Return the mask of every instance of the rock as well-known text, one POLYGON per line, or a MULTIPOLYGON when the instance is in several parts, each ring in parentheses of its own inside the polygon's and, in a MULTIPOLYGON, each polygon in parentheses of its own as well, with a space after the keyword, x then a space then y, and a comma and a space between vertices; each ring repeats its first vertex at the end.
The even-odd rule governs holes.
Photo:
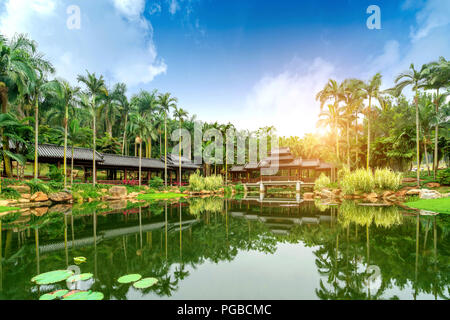
POLYGON ((22 198, 17 201, 20 203, 28 203, 31 201, 28 199, 24 199, 22 198))
POLYGON ((420 195, 421 191, 420 189, 412 189, 408 191, 407 190, 406 195, 420 195))
POLYGON ((335 189, 332 191, 334 195, 339 196, 342 192, 342 190, 340 189, 335 189))
POLYGON ((31 192, 31 188, 29 186, 23 185, 13 185, 8 187, 22 194, 29 194, 31 192))
POLYGON ((108 190, 104 188, 100 190, 102 193, 107 193, 108 191, 108 190))
POLYGON ((7 207, 9 206, 10 202, 9 200, 0 200, 0 206, 7 207))
POLYGON ((333 192, 329 191, 331 190, 323 189, 320 194, 321 194, 321 197, 324 198, 333 198, 334 196, 333 192))
POLYGON ((72 206, 71 204, 58 204, 49 208, 49 212, 51 213, 55 213, 54 212, 66 214, 71 212, 72 206))
POLYGON ((420 193, 420 199, 434 199, 441 198, 442 196, 439 192, 434 190, 422 189, 420 193))
POLYGON ((59 193, 54 193, 49 195, 50 200, 51 200, 54 202, 68 202, 72 200, 72 194, 67 192, 57 192, 59 193))
POLYGON ((128 194, 127 198, 137 198, 137 196, 141 193, 135 192, 131 192, 133 193, 128 194))
POLYGON ((106 197, 102 197, 102 201, 115 201, 122 200, 122 198, 121 197, 109 196, 104 196, 106 197))
POLYGON ((406 183, 417 182, 417 178, 404 178, 402 181, 402 183, 406 183))
POLYGON ((314 198, 314 193, 304 193, 303 195, 303 199, 306 200, 313 200, 314 198))
POLYGON ((122 186, 113 186, 109 191, 109 192, 113 197, 126 198, 127 196, 127 191, 126 187, 122 186))
POLYGON ((48 197, 45 193, 38 191, 40 192, 37 192, 31 196, 30 200, 34 202, 41 202, 48 201, 48 197))
POLYGON ((31 196, 31 194, 27 193, 26 194, 22 194, 21 196, 23 199, 27 199, 30 200, 31 196))
POLYGON ((395 194, 395 192, 393 191, 385 191, 382 195, 383 198, 386 199, 395 194))
POLYGON ((425 184, 426 187, 431 188, 437 188, 441 186, 440 183, 432 182, 425 184))
POLYGON ((47 207, 41 207, 39 208, 35 208, 31 210, 31 213, 36 216, 42 216, 48 212, 49 208, 47 207))
POLYGON ((108 202, 109 207, 113 210, 117 210, 126 209, 127 205, 127 201, 125 200, 119 200, 117 201, 113 201, 109 203, 108 202))
POLYGON ((371 199, 375 199, 379 197, 378 196, 376 193, 373 192, 369 194, 365 194, 365 198, 371 199))

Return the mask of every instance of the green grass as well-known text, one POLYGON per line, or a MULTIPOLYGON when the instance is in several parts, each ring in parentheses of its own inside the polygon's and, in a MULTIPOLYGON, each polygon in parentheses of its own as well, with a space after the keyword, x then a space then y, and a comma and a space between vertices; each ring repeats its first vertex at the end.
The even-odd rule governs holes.
POLYGON ((19 208, 11 207, 0 206, 0 213, 5 212, 16 210, 19 210, 19 208))
POLYGON ((448 197, 446 198, 433 199, 425 200, 416 200, 412 202, 407 202, 406 205, 410 207, 429 211, 441 213, 446 214, 450 214, 450 198, 448 197))
POLYGON ((137 199, 140 200, 152 200, 165 199, 169 199, 185 197, 187 196, 186 194, 172 193, 152 193, 150 194, 140 194, 137 199))

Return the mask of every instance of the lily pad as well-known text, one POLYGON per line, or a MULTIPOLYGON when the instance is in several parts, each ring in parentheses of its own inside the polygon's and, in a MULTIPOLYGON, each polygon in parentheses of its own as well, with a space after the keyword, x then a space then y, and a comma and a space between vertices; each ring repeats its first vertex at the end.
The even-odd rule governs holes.
POLYGON ((44 285, 51 284, 66 280, 67 279, 71 276, 73 275, 73 271, 69 270, 54 270, 56 271, 52 271, 45 273, 43 273, 32 278, 31 281, 34 282, 39 285, 44 285))
POLYGON ((93 276, 93 274, 91 273, 81 273, 83 274, 74 275, 68 278, 67 281, 70 282, 84 281, 92 278, 93 276))
POLYGON ((130 283, 140 280, 143 277, 139 274, 131 274, 123 276, 118 279, 118 282, 123 284, 130 283))
POLYGON ((102 300, 104 297, 103 293, 99 292, 85 291, 77 291, 65 296, 63 300, 102 300))
POLYGON ((87 261, 86 257, 79 256, 81 257, 74 257, 74 261, 76 265, 77 263, 77 265, 83 263, 85 263, 87 261))
POLYGON ((43 295, 38 299, 41 300, 54 300, 58 297, 57 296, 51 293, 48 293, 43 295))
POLYGON ((138 289, 143 289, 148 288, 156 284, 159 281, 155 278, 145 278, 141 280, 134 283, 133 286, 138 289))
POLYGON ((68 291, 70 290, 61 289, 63 290, 58 290, 51 293, 49 293, 55 296, 55 297, 60 298, 70 292, 68 291))

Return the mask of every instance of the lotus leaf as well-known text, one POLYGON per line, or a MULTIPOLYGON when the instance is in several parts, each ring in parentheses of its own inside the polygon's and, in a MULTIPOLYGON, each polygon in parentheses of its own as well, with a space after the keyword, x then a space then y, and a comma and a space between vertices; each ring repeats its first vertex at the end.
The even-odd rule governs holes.
POLYGON ((72 293, 69 293, 69 295, 66 295, 63 300, 102 300, 104 297, 103 293, 99 292, 85 291, 76 291, 72 293))
POLYGON ((44 285, 56 283, 67 279, 71 276, 73 275, 73 271, 69 270, 54 270, 56 271, 52 271, 45 273, 43 273, 32 278, 31 281, 34 282, 39 285, 44 285))
POLYGON ((92 278, 93 276, 93 274, 91 273, 81 273, 83 274, 74 275, 68 278, 67 281, 70 282, 84 281, 92 278))
POLYGON ((38 299, 41 300, 54 300, 58 297, 57 296, 51 293, 48 293, 43 295, 38 299))
POLYGON ((139 274, 131 274, 123 276, 118 279, 118 282, 123 284, 130 283, 140 280, 143 277, 139 274))
POLYGON ((133 286, 138 289, 144 289, 152 286, 156 284, 159 281, 155 278, 145 278, 141 280, 134 283, 133 286))

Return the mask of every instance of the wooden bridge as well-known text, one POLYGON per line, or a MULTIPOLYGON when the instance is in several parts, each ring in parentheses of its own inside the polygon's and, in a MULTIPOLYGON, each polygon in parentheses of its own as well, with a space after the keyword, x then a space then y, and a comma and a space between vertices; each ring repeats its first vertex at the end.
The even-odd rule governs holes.
POLYGON ((296 186, 296 192, 301 192, 301 187, 314 187, 315 183, 313 182, 305 182, 296 178, 291 180, 290 177, 285 177, 288 179, 277 179, 281 177, 263 177, 266 178, 259 181, 253 182, 248 182, 243 184, 245 192, 247 192, 249 188, 259 188, 260 193, 264 193, 266 191, 266 187, 271 186, 296 186))

